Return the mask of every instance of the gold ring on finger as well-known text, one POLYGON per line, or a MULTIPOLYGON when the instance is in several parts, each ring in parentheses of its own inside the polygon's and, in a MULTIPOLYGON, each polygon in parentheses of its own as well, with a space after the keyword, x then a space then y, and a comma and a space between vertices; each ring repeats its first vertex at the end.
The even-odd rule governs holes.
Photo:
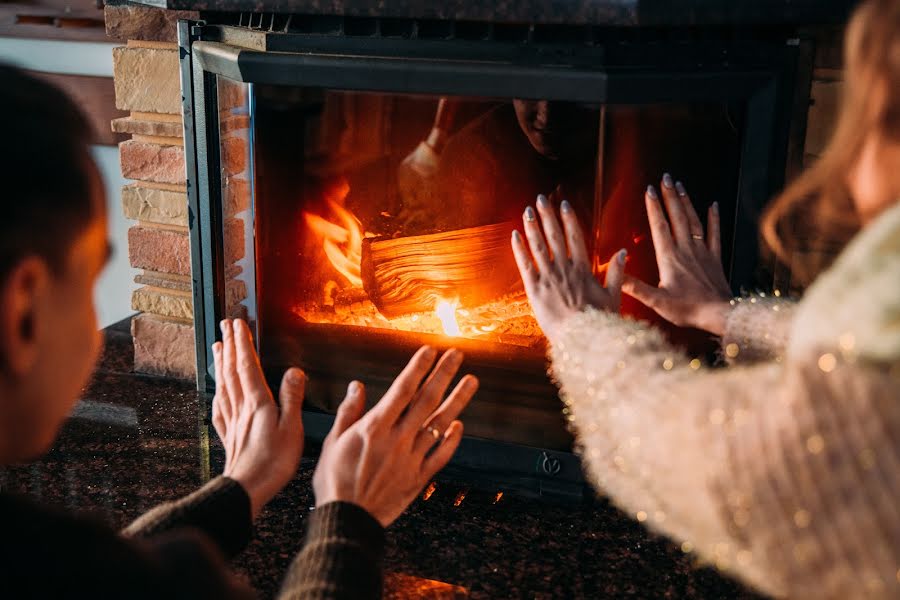
POLYGON ((691 236, 694 240, 701 241, 704 239, 704 236, 699 234, 691 234, 691 236))
POLYGON ((426 431, 431 434, 434 438, 436 440, 440 439, 441 435, 440 431, 435 427, 431 426, 424 426, 422 431, 426 431))

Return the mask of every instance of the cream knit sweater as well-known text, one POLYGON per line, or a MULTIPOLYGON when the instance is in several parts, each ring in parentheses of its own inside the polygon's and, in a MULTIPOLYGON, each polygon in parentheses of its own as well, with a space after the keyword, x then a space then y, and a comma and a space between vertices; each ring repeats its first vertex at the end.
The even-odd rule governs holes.
POLYGON ((900 203, 860 233, 797 305, 762 295, 736 302, 722 346, 730 367, 710 370, 668 343, 654 327, 591 309, 568 319, 560 340, 551 351, 552 372, 559 385, 589 479, 621 508, 651 528, 679 540, 683 549, 771 595, 798 598, 900 598, 900 203))

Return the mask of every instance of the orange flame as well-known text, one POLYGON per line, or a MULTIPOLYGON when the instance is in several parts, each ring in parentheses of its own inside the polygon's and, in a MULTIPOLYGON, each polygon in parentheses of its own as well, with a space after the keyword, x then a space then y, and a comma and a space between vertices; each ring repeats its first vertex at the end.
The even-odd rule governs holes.
POLYGON ((363 229, 361 224, 352 213, 335 201, 329 200, 328 205, 341 221, 343 226, 328 221, 320 216, 309 213, 304 213, 304 218, 308 226, 318 235, 323 238, 323 250, 334 268, 354 287, 361 288, 363 285, 361 277, 362 242, 364 235, 363 229))
POLYGON ((461 335, 460 327, 456 315, 458 302, 450 302, 446 300, 438 300, 435 310, 436 315, 441 322, 443 330, 446 335, 457 337, 461 335))

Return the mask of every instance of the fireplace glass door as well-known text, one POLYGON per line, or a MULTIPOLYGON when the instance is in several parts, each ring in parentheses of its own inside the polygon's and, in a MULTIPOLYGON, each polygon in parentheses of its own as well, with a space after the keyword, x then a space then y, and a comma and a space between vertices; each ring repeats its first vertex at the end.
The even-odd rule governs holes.
MULTIPOLYGON (((251 52, 219 43, 195 42, 183 63, 184 82, 193 87, 185 108, 193 115, 195 151, 188 147, 188 169, 195 168, 197 185, 190 195, 199 221, 194 229, 195 303, 205 327, 198 334, 198 356, 207 388, 213 385, 206 345, 217 337, 216 321, 226 315, 243 316, 252 324, 264 368, 274 385, 289 365, 304 367, 311 380, 305 407, 309 419, 327 424, 353 378, 366 382, 370 403, 378 399, 418 346, 457 347, 467 355, 463 369, 480 377, 480 391, 463 416, 468 441, 483 440, 510 449, 537 448, 540 465, 558 471, 545 452, 567 453, 573 444, 558 397, 546 371, 546 344, 523 291, 510 246, 511 231, 521 227, 522 212, 542 193, 555 206, 568 199, 584 228, 594 275, 602 280, 610 258, 621 248, 628 249, 627 272, 653 284, 659 279, 643 200, 648 183, 658 187, 664 171, 685 183, 702 222, 715 200, 721 209, 723 264, 735 290, 753 285, 758 262, 755 216, 780 178, 779 73, 759 71, 694 74, 689 85, 676 70, 566 69, 459 61, 251 52)), ((715 346, 702 332, 674 328, 626 295, 622 313, 659 324, 671 338, 700 356, 715 346)), ((474 458, 496 467, 496 455, 474 458)), ((568 477, 580 480, 576 460, 568 477)))

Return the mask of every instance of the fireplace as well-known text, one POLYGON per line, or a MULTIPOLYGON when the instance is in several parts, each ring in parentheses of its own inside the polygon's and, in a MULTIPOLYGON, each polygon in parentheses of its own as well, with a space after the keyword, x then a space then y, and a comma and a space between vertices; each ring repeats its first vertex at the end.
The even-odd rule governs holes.
MULTIPOLYGON (((594 272, 601 277, 612 254, 622 246, 629 250, 628 272, 652 280, 657 272, 642 199, 645 187, 667 170, 687 184, 701 216, 717 200, 722 217, 724 263, 734 291, 772 285, 774 275, 757 253, 757 217, 791 165, 797 88, 805 79, 800 41, 784 28, 645 29, 412 19, 227 13, 179 23, 199 388, 213 390, 211 343, 219 337, 217 322, 226 315, 247 317, 253 328, 264 368, 274 385, 287 365, 301 365, 312 378, 305 409, 308 437, 322 439, 351 378, 363 379, 376 400, 418 346, 458 347, 466 353, 465 370, 481 378, 481 390, 464 415, 467 436, 452 466, 463 477, 538 495, 580 496, 583 484, 556 392, 545 373, 545 344, 521 288, 509 245, 510 232, 538 193, 571 201, 589 235, 594 272)), ((710 340, 696 332, 667 328, 670 335, 700 355, 710 350, 710 340)), ((623 312, 654 321, 655 315, 626 297, 623 312)))

